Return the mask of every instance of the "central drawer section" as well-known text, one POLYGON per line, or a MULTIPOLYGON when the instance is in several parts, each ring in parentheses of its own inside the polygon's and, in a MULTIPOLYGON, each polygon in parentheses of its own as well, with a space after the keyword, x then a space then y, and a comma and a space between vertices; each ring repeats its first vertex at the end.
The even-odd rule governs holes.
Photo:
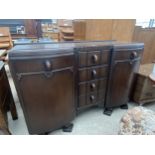
POLYGON ((109 48, 101 47, 91 47, 89 48, 82 49, 77 50, 78 64, 78 79, 78 99, 77 110, 81 110, 95 105, 102 106, 104 105, 105 96, 107 84, 108 75, 108 71, 110 59, 110 53, 111 49, 108 47, 109 48))

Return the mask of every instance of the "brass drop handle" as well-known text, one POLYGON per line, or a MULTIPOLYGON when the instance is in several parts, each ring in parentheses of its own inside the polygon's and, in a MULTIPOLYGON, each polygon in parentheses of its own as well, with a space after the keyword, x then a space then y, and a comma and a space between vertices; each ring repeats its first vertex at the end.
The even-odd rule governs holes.
POLYGON ((92 87, 90 88, 94 90, 96 88, 96 84, 94 83, 92 83, 90 87, 92 87))
POLYGON ((95 96, 93 95, 91 95, 90 98, 91 101, 94 101, 95 100, 95 96))
POLYGON ((132 52, 130 56, 130 59, 133 59, 137 57, 138 56, 137 52, 132 52))
POLYGON ((49 71, 53 68, 52 67, 51 61, 47 60, 44 62, 45 68, 48 72, 49 71))
POLYGON ((96 63, 98 61, 98 57, 95 53, 92 57, 93 63, 96 63))
POLYGON ((93 69, 92 74, 93 77, 96 77, 97 73, 95 69, 93 69))

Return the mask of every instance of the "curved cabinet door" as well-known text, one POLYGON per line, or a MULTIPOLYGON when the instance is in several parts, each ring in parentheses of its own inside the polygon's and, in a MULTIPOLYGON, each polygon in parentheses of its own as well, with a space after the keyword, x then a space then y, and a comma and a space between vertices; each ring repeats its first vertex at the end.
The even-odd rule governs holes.
POLYGON ((22 102, 22 106, 29 132, 29 133, 33 134, 37 134, 46 132, 54 130, 60 128, 64 125, 70 123, 68 122, 72 121, 75 115, 74 98, 74 81, 72 68, 67 67, 69 68, 68 69, 64 68, 56 71, 48 72, 37 72, 29 73, 23 74, 25 73, 20 73, 18 76, 18 87, 20 91, 20 94, 22 102))
POLYGON ((128 100, 129 92, 130 91, 133 77, 135 71, 137 71, 139 64, 139 60, 132 60, 134 61, 128 60, 123 60, 117 61, 116 59, 113 64, 111 73, 109 81, 110 81, 109 87, 108 90, 107 98, 105 107, 107 108, 111 108, 123 105, 123 104, 127 104, 128 100))

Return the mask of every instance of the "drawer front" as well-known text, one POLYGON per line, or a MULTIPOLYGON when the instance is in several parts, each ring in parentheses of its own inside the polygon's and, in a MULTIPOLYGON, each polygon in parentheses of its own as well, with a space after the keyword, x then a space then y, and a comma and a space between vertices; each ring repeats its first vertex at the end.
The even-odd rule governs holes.
POLYGON ((37 59, 21 60, 16 60, 14 63, 14 67, 17 73, 26 72, 24 73, 29 72, 33 72, 48 71, 52 70, 57 69, 68 67, 73 65, 74 59, 73 55, 66 55, 62 56, 53 57, 37 59))
POLYGON ((87 80, 91 80, 102 77, 100 76, 100 72, 101 68, 97 67, 99 68, 91 68, 87 70, 87 80))
POLYGON ((7 42, 10 42, 9 36, 5 37, 0 37, 0 42, 2 43, 5 42, 3 43, 7 42))
POLYGON ((98 80, 94 80, 92 81, 80 84, 79 85, 79 95, 83 95, 87 93, 88 93, 88 94, 92 92, 97 91, 98 87, 99 80, 98 82, 98 80))
POLYGON ((79 80, 80 82, 85 81, 96 79, 103 77, 106 77, 107 75, 107 67, 103 66, 105 67, 101 66, 103 67, 94 67, 90 68, 82 69, 79 70, 79 80))
POLYGON ((115 60, 126 60, 129 59, 127 60, 131 59, 129 60, 140 58, 142 53, 141 51, 118 51, 120 52, 115 52, 115 60))
POLYGON ((149 78, 142 76, 139 75, 138 77, 138 81, 137 81, 134 95, 134 99, 137 100, 148 100, 155 99, 155 86, 154 84, 149 78))
POLYGON ((152 81, 148 80, 147 85, 146 84, 143 88, 143 91, 141 95, 142 99, 151 99, 155 98, 155 86, 152 81))
POLYGON ((93 93, 85 95, 79 96, 79 103, 78 107, 81 107, 79 108, 87 106, 94 104, 97 104, 97 92, 93 92, 93 93))
POLYGON ((92 51, 90 52, 79 52, 79 66, 82 67, 93 66, 103 64, 108 64, 109 58, 109 51, 92 51))
POLYGON ((98 88, 98 81, 93 81, 88 83, 87 84, 87 93, 90 93, 88 94, 95 92, 97 92, 98 88))

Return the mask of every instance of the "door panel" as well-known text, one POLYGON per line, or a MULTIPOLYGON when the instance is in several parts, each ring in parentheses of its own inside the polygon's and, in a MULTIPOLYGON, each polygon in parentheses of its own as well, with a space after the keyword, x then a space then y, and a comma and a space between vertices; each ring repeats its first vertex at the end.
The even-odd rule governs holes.
POLYGON ((68 69, 68 70, 59 71, 55 72, 50 76, 45 76, 45 74, 26 75, 20 78, 20 90, 22 94, 24 103, 23 107, 26 120, 28 125, 29 132, 33 134, 34 133, 41 133, 54 130, 55 129, 60 127, 65 124, 70 122, 74 117, 75 113, 74 108, 75 110, 74 103, 74 89, 73 84, 74 82, 73 73, 72 71, 68 69))
POLYGON ((116 107, 125 104, 127 104, 128 100, 129 92, 131 88, 132 81, 134 73, 137 69, 137 66, 139 66, 139 61, 129 60, 127 61, 115 61, 114 63, 112 72, 110 82, 109 93, 107 97, 108 99, 106 103, 106 106, 107 108, 112 107, 116 107))

